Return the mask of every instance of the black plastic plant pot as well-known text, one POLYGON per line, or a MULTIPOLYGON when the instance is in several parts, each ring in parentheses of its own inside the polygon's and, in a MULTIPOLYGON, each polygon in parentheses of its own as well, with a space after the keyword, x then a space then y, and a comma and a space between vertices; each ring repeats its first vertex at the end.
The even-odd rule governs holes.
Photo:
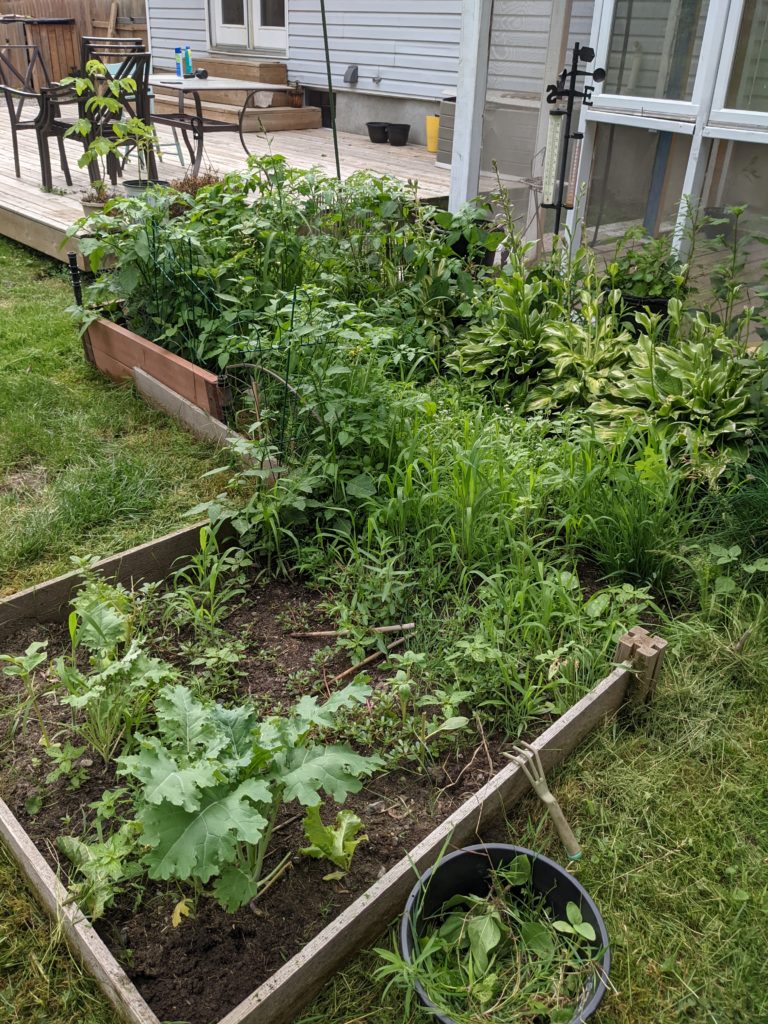
POLYGON ((636 311, 642 311, 646 309, 652 314, 659 314, 666 317, 668 312, 668 308, 669 296, 639 296, 623 293, 622 298, 625 312, 632 314, 636 311))
MULTIPOLYGON (((505 865, 521 854, 527 856, 532 863, 531 885, 534 891, 542 896, 557 920, 566 920, 566 906, 571 901, 579 906, 584 921, 592 925, 597 935, 593 947, 602 953, 597 962, 598 968, 580 998, 579 1007, 569 1024, 582 1024, 594 1014, 606 991, 610 965, 610 952, 608 936, 603 920, 596 906, 582 885, 562 867, 547 857, 524 848, 501 844, 483 844, 465 848, 448 855, 421 877, 408 898, 400 927, 400 949, 405 962, 412 963, 415 941, 423 935, 426 921, 439 915, 441 907, 452 897, 458 895, 485 896, 489 890, 489 875, 492 870, 505 865)), ((414 985, 419 999, 439 1024, 456 1024, 452 1018, 439 1012, 418 980, 414 985)))
POLYGON ((372 121, 366 123, 367 128, 370 141, 374 143, 386 143, 388 140, 388 134, 389 122, 384 122, 372 121))
POLYGON ((388 127, 388 134, 390 145, 395 146, 404 146, 407 144, 410 128, 410 124, 398 124, 390 123, 388 127))

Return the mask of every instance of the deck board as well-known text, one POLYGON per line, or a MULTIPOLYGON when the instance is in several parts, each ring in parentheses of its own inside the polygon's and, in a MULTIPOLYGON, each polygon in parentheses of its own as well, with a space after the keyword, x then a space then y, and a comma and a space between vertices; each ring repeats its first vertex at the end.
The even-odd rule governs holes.
MULTIPOLYGON (((65 230, 81 215, 80 196, 88 187, 88 171, 78 168, 77 162, 83 151, 82 144, 73 139, 65 142, 73 184, 69 189, 59 168, 55 142, 51 143, 54 189, 52 193, 42 191, 37 146, 33 131, 19 133, 21 178, 15 177, 7 111, 0 111, 0 234, 63 260, 69 246, 62 246, 65 230)), ((374 144, 363 136, 343 132, 338 135, 342 176, 346 178, 359 170, 417 181, 419 198, 428 200, 448 196, 451 170, 435 166, 434 156, 420 146, 394 147, 374 144)), ((247 136, 249 147, 255 155, 283 154, 291 166, 304 169, 317 167, 330 175, 336 173, 331 129, 322 128, 247 136)), ((235 133, 210 136, 206 144, 203 168, 224 172, 245 167, 247 158, 235 133)), ((158 133, 163 148, 160 177, 172 180, 183 176, 184 172, 174 148, 170 129, 160 126, 158 133)), ((125 177, 136 177, 136 167, 128 166, 125 177)), ((482 181, 483 188, 492 189, 493 181, 488 177, 482 181)))

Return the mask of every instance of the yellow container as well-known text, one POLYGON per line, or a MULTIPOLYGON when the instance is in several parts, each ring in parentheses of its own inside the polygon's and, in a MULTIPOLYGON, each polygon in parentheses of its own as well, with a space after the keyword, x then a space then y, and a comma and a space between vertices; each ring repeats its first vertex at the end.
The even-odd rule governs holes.
POLYGON ((440 118, 439 115, 428 115, 425 117, 426 137, 426 148, 429 153, 437 153, 438 149, 438 145, 440 118))

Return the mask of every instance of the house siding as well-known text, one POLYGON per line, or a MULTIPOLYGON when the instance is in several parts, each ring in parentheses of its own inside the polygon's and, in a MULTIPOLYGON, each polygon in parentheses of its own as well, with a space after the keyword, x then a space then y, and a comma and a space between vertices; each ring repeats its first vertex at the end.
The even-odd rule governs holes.
MULTIPOLYGON (((496 0, 494 7, 490 52, 488 89, 523 96, 539 97, 545 88, 544 74, 551 18, 560 0, 496 0)), ((573 0, 569 35, 569 52, 576 41, 586 45, 589 41, 595 0, 573 0)))
MULTIPOLYGON (((457 80, 461 23, 461 0, 392 0, 383 6, 379 0, 327 0, 326 8, 334 88, 352 93, 358 91, 425 99, 439 98, 445 91, 455 89, 457 80), (349 64, 358 65, 359 75, 357 86, 344 85, 343 74, 349 64)), ((309 86, 325 87, 327 83, 321 19, 317 0, 288 0, 288 75, 309 86)))
POLYGON ((173 68, 175 60, 174 52, 175 47, 189 45, 193 53, 199 55, 207 52, 207 14, 205 0, 147 0, 148 18, 154 66, 161 69, 173 68))

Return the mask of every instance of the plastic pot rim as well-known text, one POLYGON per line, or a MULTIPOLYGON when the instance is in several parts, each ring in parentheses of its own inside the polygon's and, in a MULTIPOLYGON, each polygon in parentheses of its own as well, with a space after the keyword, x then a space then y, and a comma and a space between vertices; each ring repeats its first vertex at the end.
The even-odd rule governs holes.
MULTIPOLYGON (((450 861, 467 854, 480 854, 490 850, 496 850, 525 855, 534 860, 541 860, 557 873, 567 876, 579 892, 582 901, 590 908, 598 925, 598 937, 604 952, 599 968, 597 985, 588 1002, 576 1012, 569 1024, 583 1024, 597 1009, 607 990, 606 980, 610 972, 611 952, 607 931, 601 914, 587 891, 577 878, 566 871, 561 865, 544 855, 529 849, 508 844, 492 843, 464 847, 445 856, 423 873, 409 894, 401 920, 399 931, 400 949, 405 961, 410 964, 413 939, 411 924, 414 905, 433 873, 450 861)), ((415 980, 413 984, 421 1002, 440 1024, 455 1024, 452 1018, 440 1012, 438 1007, 433 1003, 419 981, 415 980)))

